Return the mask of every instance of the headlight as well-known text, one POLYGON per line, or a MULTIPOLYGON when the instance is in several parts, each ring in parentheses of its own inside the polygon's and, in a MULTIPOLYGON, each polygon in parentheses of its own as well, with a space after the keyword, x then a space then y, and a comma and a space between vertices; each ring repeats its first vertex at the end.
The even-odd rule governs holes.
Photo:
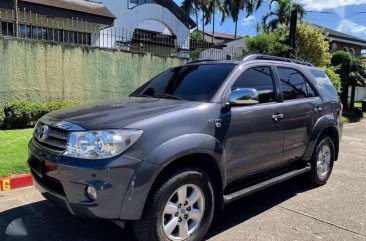
POLYGON ((87 159, 100 159, 109 158, 117 155, 123 152, 133 145, 141 136, 143 132, 142 130, 134 130, 122 129, 120 130, 113 130, 91 131, 76 131, 69 134, 67 145, 67 151, 63 154, 66 156, 87 159))

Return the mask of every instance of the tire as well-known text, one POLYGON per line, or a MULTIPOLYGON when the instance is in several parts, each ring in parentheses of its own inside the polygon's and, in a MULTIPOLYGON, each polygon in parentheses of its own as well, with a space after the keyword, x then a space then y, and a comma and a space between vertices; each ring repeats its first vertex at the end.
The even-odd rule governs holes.
POLYGON ((320 139, 314 151, 312 158, 310 162, 311 165, 310 178, 311 183, 316 186, 320 186, 326 184, 332 172, 335 159, 335 150, 334 145, 332 139, 327 136, 320 137, 320 139))
POLYGON ((210 178, 206 173, 201 170, 192 168, 179 171, 172 175, 170 179, 163 183, 147 201, 144 214, 140 220, 136 221, 133 225, 133 229, 138 240, 141 241, 166 241, 175 240, 198 241, 202 240, 206 234, 209 228, 213 218, 215 202, 212 183, 210 178), (188 201, 192 196, 191 203, 182 203, 185 195, 188 201), (169 201, 172 205, 166 208, 169 201), (201 197, 194 203, 198 196, 201 197), (201 211, 201 216, 197 211, 201 211), (183 231, 188 229, 188 233, 183 231), (173 238, 178 236, 178 240, 173 238), (183 194, 186 189, 186 195, 183 194), (189 225, 185 226, 186 222, 189 225), (180 231, 182 226, 182 233, 180 231))

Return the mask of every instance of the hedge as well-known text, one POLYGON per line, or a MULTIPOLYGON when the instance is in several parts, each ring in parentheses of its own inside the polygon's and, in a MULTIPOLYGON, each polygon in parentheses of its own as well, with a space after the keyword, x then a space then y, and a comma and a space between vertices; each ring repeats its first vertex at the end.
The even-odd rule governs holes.
POLYGON ((7 129, 24 128, 34 126, 38 119, 47 113, 55 110, 76 105, 77 103, 72 101, 54 100, 46 102, 32 102, 21 100, 17 100, 19 101, 10 102, 6 104, 3 111, 0 111, 0 127, 7 129))

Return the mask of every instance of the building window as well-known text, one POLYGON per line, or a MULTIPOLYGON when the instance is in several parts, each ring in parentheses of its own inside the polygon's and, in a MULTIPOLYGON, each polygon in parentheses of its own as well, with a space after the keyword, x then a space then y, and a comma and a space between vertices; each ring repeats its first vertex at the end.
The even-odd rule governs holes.
POLYGON ((13 23, 5 22, 1 22, 1 30, 0 35, 5 36, 14 36, 14 25, 13 23))

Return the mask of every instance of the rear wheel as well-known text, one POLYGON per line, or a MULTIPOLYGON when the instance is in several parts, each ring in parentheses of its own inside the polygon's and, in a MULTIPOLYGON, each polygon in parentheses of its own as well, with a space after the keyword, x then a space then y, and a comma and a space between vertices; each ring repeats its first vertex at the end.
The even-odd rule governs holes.
POLYGON ((148 199, 146 211, 140 221, 135 222, 133 227, 137 238, 141 241, 145 240, 158 241, 178 241, 182 240, 193 241, 198 241, 203 239, 212 221, 214 209, 214 199, 212 183, 209 176, 202 171, 197 169, 188 169, 179 172, 174 175, 159 188, 152 197, 148 199))
POLYGON ((311 166, 312 168, 310 174, 310 178, 312 183, 317 186, 325 184, 329 178, 332 172, 333 167, 335 158, 335 152, 333 142, 331 138, 325 136, 321 138, 316 147, 311 160, 311 166))

